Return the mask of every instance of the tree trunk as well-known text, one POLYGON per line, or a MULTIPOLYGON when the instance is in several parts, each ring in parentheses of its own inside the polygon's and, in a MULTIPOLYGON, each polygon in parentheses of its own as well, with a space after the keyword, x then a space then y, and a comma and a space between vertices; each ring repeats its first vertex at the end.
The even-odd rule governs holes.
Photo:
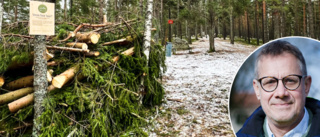
POLYGON ((237 19, 239 19, 238 23, 240 24, 238 24, 239 30, 238 28, 239 32, 239 37, 241 40, 242 36, 241 30, 242 32, 241 27, 241 23, 242 25, 241 21, 242 19, 240 15, 239 18, 237 19))
POLYGON ((195 39, 198 40, 198 34, 197 36, 198 32, 198 26, 196 21, 195 32, 195 39))
POLYGON ((144 40, 143 48, 144 54, 145 54, 147 58, 147 63, 149 59, 150 48, 151 44, 151 34, 152 22, 152 18, 153 0, 148 0, 147 3, 147 9, 145 19, 146 17, 145 21, 145 25, 144 40))
POLYGON ((140 13, 141 19, 143 16, 143 10, 144 12, 143 7, 143 0, 140 0, 139 5, 140 9, 140 13))
MULTIPOLYGON (((192 44, 192 43, 191 34, 192 36, 191 31, 191 26, 192 28, 191 24, 192 26, 191 20, 188 19, 188 23, 187 27, 188 33, 188 38, 187 36, 188 40, 188 44, 192 44)), ((188 4, 188 9, 191 10, 191 0, 188 0, 187 4, 188 2, 187 6, 188 4)))
POLYGON ((118 19, 119 14, 118 5, 118 0, 114 0, 114 11, 116 12, 115 19, 115 23, 118 23, 119 21, 119 17, 118 19))
POLYGON ((249 27, 250 29, 249 17, 247 11, 245 11, 246 20, 247 24, 247 34, 248 42, 250 45, 250 31, 249 27))
POLYGON ((99 0, 99 16, 100 22, 104 22, 103 18, 104 14, 103 9, 105 7, 104 4, 104 0, 99 0))
POLYGON ((230 6, 231 10, 230 11, 230 43, 233 44, 234 44, 234 28, 233 13, 233 8, 234 7, 230 6))
POLYGON ((258 19, 259 21, 259 17, 258 10, 259 12, 258 8, 259 9, 258 5, 258 1, 256 0, 255 2, 256 6, 255 15, 255 29, 256 27, 255 31, 256 37, 257 45, 259 45, 259 24, 257 23, 259 23, 258 19))
MULTIPOLYGON (((273 20, 274 18, 274 34, 273 32, 274 36, 274 39, 276 39, 280 37, 280 35, 279 28, 280 30, 279 23, 279 11, 277 10, 275 10, 273 20)), ((276 4, 275 6, 277 6, 276 4)))
POLYGON ((297 13, 300 13, 298 9, 299 5, 299 0, 295 0, 294 3, 294 9, 293 7, 295 15, 294 18, 295 18, 294 21, 295 19, 294 26, 294 35, 297 36, 301 34, 299 30, 300 30, 300 26, 299 25, 300 23, 299 18, 299 14, 297 13))
MULTIPOLYGON (((172 42, 172 24, 168 24, 169 32, 169 37, 168 35, 169 42, 172 42)), ((169 12, 168 10, 169 14, 169 19, 171 19, 171 9, 169 6, 169 12)))
POLYGON ((69 17, 72 22, 73 10, 73 0, 70 0, 70 17, 69 17))
POLYGON ((312 5, 311 0, 308 0, 308 11, 309 17, 308 15, 309 19, 309 31, 311 38, 315 38, 314 32, 314 28, 313 15, 313 9, 312 5))
POLYGON ((67 21, 67 0, 64 0, 64 20, 67 21))
POLYGON ((307 31, 306 26, 306 16, 305 3, 303 6, 303 35, 306 36, 307 36, 307 34, 306 29, 307 31))
MULTIPOLYGON (((209 35, 209 52, 215 52, 214 37, 215 25, 214 21, 215 15, 214 10, 211 8, 208 8, 209 17, 208 20, 209 30, 208 28, 209 33, 208 31, 209 35)), ((209 6, 213 5, 213 0, 209 0, 209 3, 208 7, 211 7, 209 6)))
POLYGON ((47 79, 46 75, 47 69, 47 61, 45 57, 46 55, 45 36, 43 35, 36 35, 38 36, 35 36, 34 52, 35 50, 34 59, 34 98, 35 96, 34 103, 34 120, 33 131, 32 135, 34 136, 38 136, 41 134, 40 131, 42 127, 38 120, 44 110, 44 107, 42 106, 44 98, 45 98, 47 89, 47 79))
POLYGON ((4 11, 3 6, 3 0, 0 0, 0 35, 2 34, 1 30, 2 32, 2 27, 3 13, 4 11))
MULTIPOLYGON (((283 37, 287 36, 286 31, 286 18, 284 9, 281 9, 281 37, 283 37)), ((282 7, 286 6, 285 5, 285 0, 282 0, 282 7)), ((290 28, 289 30, 291 30, 290 28)), ((290 33, 289 35, 291 35, 290 33)))
POLYGON ((266 10, 266 4, 265 0, 263 0, 263 15, 264 29, 264 42, 265 44, 268 40, 269 42, 268 31, 268 24, 266 10))

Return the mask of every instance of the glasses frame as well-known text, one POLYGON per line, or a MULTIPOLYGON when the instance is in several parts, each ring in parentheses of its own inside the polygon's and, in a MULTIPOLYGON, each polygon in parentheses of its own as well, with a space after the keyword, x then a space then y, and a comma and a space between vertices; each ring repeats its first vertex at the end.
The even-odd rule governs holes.
POLYGON ((299 75, 295 74, 292 74, 288 75, 280 79, 277 78, 272 76, 266 76, 259 79, 255 79, 260 83, 260 85, 264 91, 268 92, 272 92, 277 89, 279 82, 279 80, 281 80, 284 86, 287 90, 295 90, 300 87, 302 78, 308 76, 306 75, 299 75), (298 88, 292 89, 287 88, 283 80, 288 77, 290 76, 295 76, 299 77, 299 85, 296 87, 298 88), (264 86, 263 88, 261 81, 265 78, 273 78, 277 80, 277 84, 275 88, 274 89, 269 91, 264 89, 264 86))

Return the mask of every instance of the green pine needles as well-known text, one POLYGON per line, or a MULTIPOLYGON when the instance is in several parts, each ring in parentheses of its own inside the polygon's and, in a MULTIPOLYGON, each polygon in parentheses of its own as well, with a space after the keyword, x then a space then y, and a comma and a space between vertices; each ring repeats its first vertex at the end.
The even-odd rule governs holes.
MULTIPOLYGON (((149 122, 146 118, 150 113, 146 114, 150 109, 156 105, 160 105, 164 96, 164 89, 161 84, 162 73, 166 71, 165 60, 165 54, 161 45, 152 45, 148 64, 145 56, 142 50, 143 38, 141 33, 132 42, 126 45, 114 44, 110 46, 100 46, 101 43, 118 39, 122 37, 136 34, 125 32, 114 34, 102 34, 99 43, 94 46, 88 46, 101 53, 99 57, 85 57, 79 53, 63 52, 55 52, 55 60, 62 63, 57 66, 47 68, 54 70, 54 76, 59 74, 71 67, 76 65, 79 69, 74 79, 60 89, 49 92, 43 104, 45 110, 39 119, 42 126, 41 132, 41 136, 47 137, 66 136, 92 136, 96 137, 105 136, 147 136, 146 131, 141 127, 145 127, 149 122), (130 56, 121 55, 120 53, 133 46, 135 47, 134 54, 130 56), (111 62, 113 56, 120 56, 120 60, 116 63, 111 62)), ((33 105, 24 108, 15 113, 10 113, 6 104, 0 107, 0 131, 4 131, 9 135, 13 136, 32 133, 28 130, 21 130, 17 133, 13 129, 18 126, 23 126, 23 123, 32 123, 33 113, 33 105)), ((0 67, 0 72, 4 73, 8 67, 14 56, 21 55, 15 58, 19 61, 29 59, 29 50, 19 50, 8 52, 9 48, 4 49, 2 44, 1 50, 0 67)), ((65 36, 64 27, 59 27, 59 37, 65 36)))

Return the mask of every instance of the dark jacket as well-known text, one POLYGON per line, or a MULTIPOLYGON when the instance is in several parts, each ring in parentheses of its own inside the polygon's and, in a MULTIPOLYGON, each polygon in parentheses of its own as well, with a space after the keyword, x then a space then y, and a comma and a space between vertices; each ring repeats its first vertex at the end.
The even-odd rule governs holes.
MULTIPOLYGON (((252 114, 246 121, 243 126, 236 134, 237 137, 259 137, 264 135, 263 124, 264 124, 264 120, 266 116, 261 106, 255 110, 252 114)), ((307 97, 305 107, 310 110, 313 115, 312 117, 312 121, 310 129, 307 135, 307 137, 320 137, 320 101, 317 100, 312 98, 307 97)))

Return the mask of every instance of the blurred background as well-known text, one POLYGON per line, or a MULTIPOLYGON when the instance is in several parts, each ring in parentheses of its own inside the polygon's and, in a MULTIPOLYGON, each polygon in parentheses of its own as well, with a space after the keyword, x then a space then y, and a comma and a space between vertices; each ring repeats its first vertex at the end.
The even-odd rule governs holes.
MULTIPOLYGON (((251 114, 256 108, 260 106, 260 104, 255 95, 254 90, 252 86, 252 82, 254 77, 254 70, 255 62, 257 55, 262 47, 260 47, 250 55, 242 65, 237 73, 232 86, 230 95, 229 106, 229 113, 233 129, 235 133, 241 128, 245 121, 251 114)), ((316 40, 304 37, 285 37, 287 38, 276 39, 279 40, 287 41, 299 48, 304 56, 306 62, 308 75, 312 75, 312 83, 309 95, 307 96, 320 100, 320 94, 318 90, 320 89, 320 46, 320 42, 316 40)), ((267 43, 261 46, 269 44, 267 43)))

